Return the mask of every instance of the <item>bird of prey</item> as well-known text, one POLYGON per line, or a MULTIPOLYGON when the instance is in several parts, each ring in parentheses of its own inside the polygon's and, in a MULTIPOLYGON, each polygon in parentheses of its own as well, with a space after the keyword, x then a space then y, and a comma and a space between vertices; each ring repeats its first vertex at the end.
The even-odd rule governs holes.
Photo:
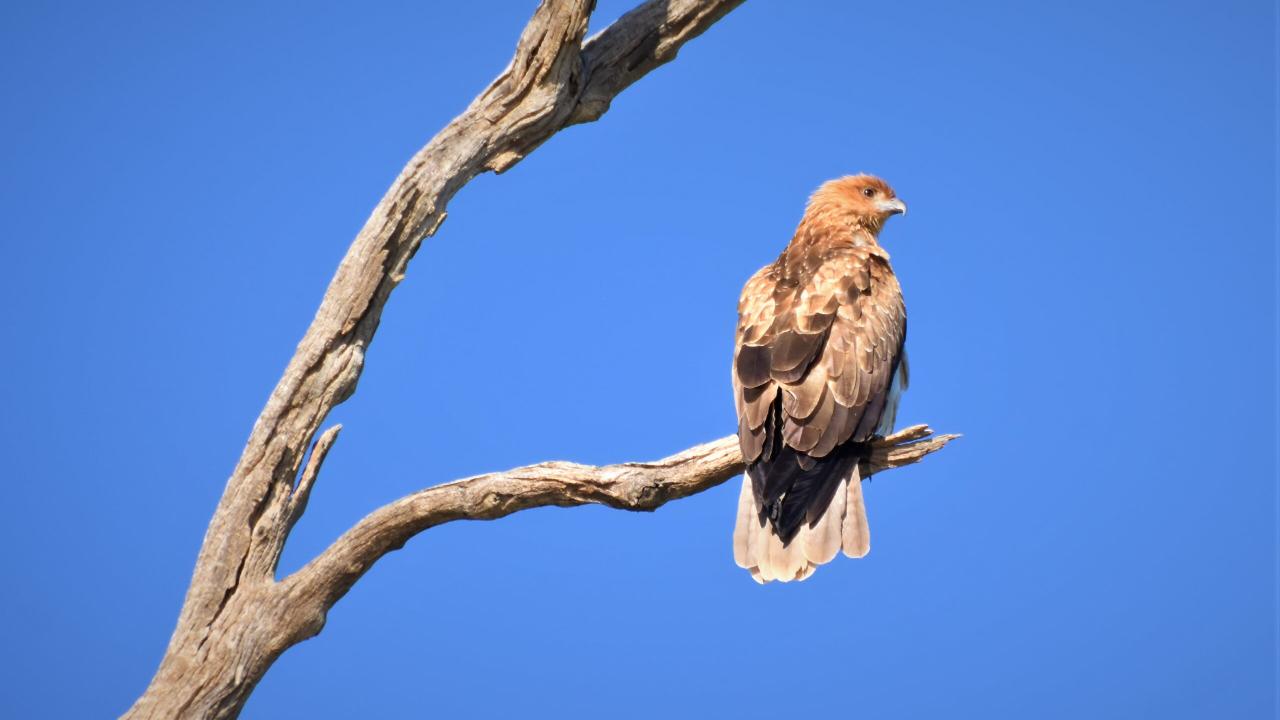
POLYGON ((867 453, 867 442, 892 431, 901 391, 906 388, 908 371, 905 350, 906 314, 900 286, 877 236, 888 218, 907 209, 886 181, 859 174, 826 182, 811 196, 794 237, 775 262, 762 268, 747 281, 740 299, 733 371, 740 448, 747 464, 733 537, 735 561, 759 582, 803 580, 842 550, 847 557, 864 557, 869 550, 869 533, 859 471, 859 458, 867 453))

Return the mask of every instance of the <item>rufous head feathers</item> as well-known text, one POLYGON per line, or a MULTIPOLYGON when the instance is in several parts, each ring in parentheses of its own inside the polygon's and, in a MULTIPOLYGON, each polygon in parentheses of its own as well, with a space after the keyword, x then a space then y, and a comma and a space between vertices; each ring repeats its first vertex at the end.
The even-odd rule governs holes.
POLYGON ((875 235, 889 217, 896 214, 905 214, 906 206, 884 180, 870 175, 861 174, 843 177, 825 182, 811 195, 805 214, 805 220, 836 222, 859 225, 875 235))

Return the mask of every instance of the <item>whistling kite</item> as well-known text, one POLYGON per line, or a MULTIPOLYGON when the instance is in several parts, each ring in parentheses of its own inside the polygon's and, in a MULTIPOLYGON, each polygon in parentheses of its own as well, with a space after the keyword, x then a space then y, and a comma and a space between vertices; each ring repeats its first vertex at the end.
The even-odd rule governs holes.
POLYGON ((791 242, 775 262, 761 269, 747 283, 740 298, 733 373, 741 450, 747 463, 734 534, 734 560, 759 582, 803 580, 842 550, 848 557, 863 557, 869 550, 869 534, 858 466, 868 440, 892 432, 901 391, 907 387, 906 314, 900 287, 877 237, 886 219, 907 209, 886 182, 863 174, 826 182, 813 194, 791 242))

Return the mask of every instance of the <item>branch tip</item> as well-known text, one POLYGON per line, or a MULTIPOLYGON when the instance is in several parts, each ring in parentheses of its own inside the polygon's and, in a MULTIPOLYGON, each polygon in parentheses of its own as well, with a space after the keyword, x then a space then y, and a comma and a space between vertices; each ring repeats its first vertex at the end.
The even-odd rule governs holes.
POLYGON ((309 458, 292 495, 290 513, 294 520, 301 514, 305 506, 312 488, 328 453, 343 427, 341 424, 336 424, 323 432, 314 444, 309 458))

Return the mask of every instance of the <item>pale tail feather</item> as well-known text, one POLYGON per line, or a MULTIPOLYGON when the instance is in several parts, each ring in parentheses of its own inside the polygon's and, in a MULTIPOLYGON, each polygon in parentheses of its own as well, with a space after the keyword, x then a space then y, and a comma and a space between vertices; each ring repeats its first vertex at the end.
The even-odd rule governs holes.
POLYGON ((769 554, 768 561, 772 564, 771 573, 778 581, 788 582, 798 577, 807 565, 800 543, 793 541, 785 546, 779 536, 769 532, 769 554))
POLYGON ((815 566, 829 562, 838 554, 842 546, 843 525, 845 521, 847 502, 847 493, 844 487, 837 487, 833 495, 830 505, 812 528, 807 528, 808 532, 803 547, 804 554, 809 562, 815 566))
POLYGON ((756 564, 752 559, 754 555, 753 549, 756 534, 761 531, 758 520, 750 479, 744 474, 733 538, 734 557, 736 565, 748 570, 756 564))
POLYGON ((869 534, 861 488, 861 481, 856 464, 850 475, 834 493, 830 504, 816 523, 811 527, 805 524, 789 544, 785 547, 769 525, 761 525, 749 477, 744 476, 733 540, 735 563, 749 570, 756 582, 803 580, 812 575, 818 566, 830 561, 841 549, 849 557, 862 557, 869 551, 869 534))
POLYGON ((846 516, 843 525, 842 548, 845 555, 852 558, 862 558, 869 552, 870 547, 869 530, 862 490, 862 484, 856 464, 853 472, 852 481, 847 484, 846 516))
MULTIPOLYGON (((768 525, 760 527, 753 535, 751 547, 751 556, 747 559, 758 574, 757 581, 763 583, 776 579, 772 565, 769 561, 770 551, 770 541, 774 536, 768 525)), ((753 514, 756 507, 753 495, 752 504, 753 514)), ((751 521, 758 523, 758 518, 751 521)))

